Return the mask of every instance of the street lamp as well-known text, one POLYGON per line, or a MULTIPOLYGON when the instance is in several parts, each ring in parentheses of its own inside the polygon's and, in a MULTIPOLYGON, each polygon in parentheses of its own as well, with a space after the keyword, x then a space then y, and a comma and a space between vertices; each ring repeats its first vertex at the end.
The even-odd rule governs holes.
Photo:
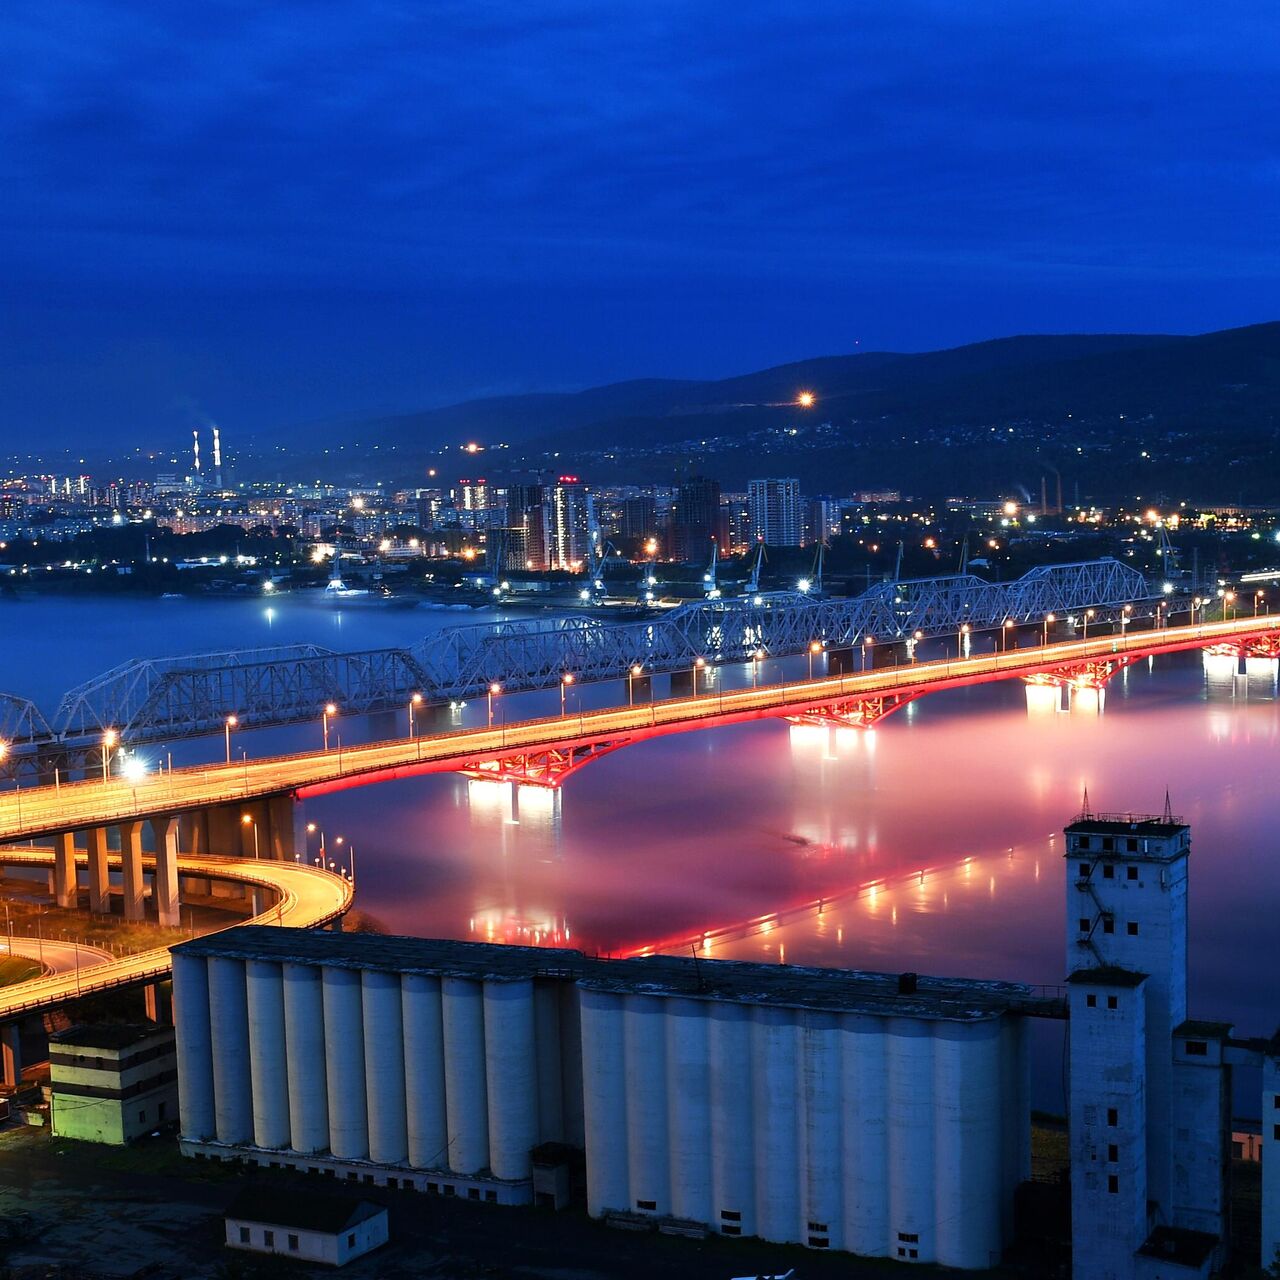
POLYGON ((329 725, 330 717, 336 716, 337 712, 337 708, 335 704, 331 702, 324 706, 322 714, 323 737, 324 751, 327 752, 329 748, 329 725))
POLYGON ((1014 624, 1012 619, 1006 618, 1003 623, 1002 628, 1002 652, 1007 652, 1007 645, 1009 633, 1014 624))
POLYGON ((958 658, 963 658, 964 642, 965 638, 969 633, 971 629, 969 623, 962 623, 959 629, 958 636, 958 658))
POLYGON ((627 676, 628 684, 628 695, 629 705, 634 705, 634 678, 642 673, 642 668, 640 664, 633 664, 629 667, 627 676))
POLYGON ((224 727, 226 754, 225 756, 227 765, 231 763, 231 747, 230 743, 231 731, 238 723, 238 718, 234 715, 228 715, 225 720, 224 727))
POLYGON ((422 694, 418 692, 414 692, 411 696, 407 707, 409 731, 409 737, 412 738, 416 736, 415 718, 415 708, 421 704, 423 700, 422 694))
POLYGON ((699 685, 698 674, 706 665, 705 657, 699 656, 695 658, 692 674, 693 696, 697 697, 699 690, 699 685))
POLYGON ((104 782, 108 778, 110 758, 112 751, 119 741, 118 733, 113 729, 109 729, 104 732, 102 739, 102 766, 104 782))
POLYGON ((763 650, 757 649, 752 656, 752 664, 753 688, 758 687, 758 681, 760 665, 766 655, 763 650))
POLYGON ((1254 618, 1258 616, 1261 601, 1265 594, 1264 590, 1259 589, 1254 592, 1254 618))
POLYGON ((917 661, 917 656, 918 644, 924 637, 924 633, 920 630, 916 630, 913 634, 912 640, 910 646, 910 657, 913 664, 917 661))
POLYGON ((1085 610, 1083 617, 1083 637, 1087 642, 1087 632, 1089 619, 1095 615, 1095 611, 1092 607, 1085 610))
POLYGON ((1120 621, 1122 638, 1127 634, 1125 629, 1131 619, 1132 605, 1126 604, 1123 609, 1120 621))
POLYGON ((489 684, 487 691, 488 726, 491 728, 493 724, 493 700, 495 696, 501 693, 501 685, 495 682, 489 684))
POLYGON ((244 813, 241 820, 244 827, 252 827, 254 856, 256 861, 259 857, 258 825, 250 813, 244 813))
POLYGON ((572 673, 562 673, 560 685, 560 713, 562 717, 566 714, 566 690, 574 681, 574 677, 572 673))
POLYGON ((863 640, 862 663, 862 670, 866 670, 871 649, 875 641, 873 636, 866 636, 863 640))
MULTIPOLYGON (((1226 611, 1227 605, 1234 604, 1236 597, 1236 593, 1233 591, 1227 591, 1224 596, 1224 620, 1226 620, 1226 611)), ((1232 617, 1234 617, 1234 609, 1232 612, 1232 617)))
POLYGON ((1048 626, 1056 620, 1056 615, 1051 612, 1045 615, 1043 622, 1043 645, 1047 647, 1048 641, 1048 626))
POLYGON ((813 680, 813 663, 814 655, 820 652, 822 648, 821 643, 815 640, 811 642, 808 649, 809 679, 813 680))

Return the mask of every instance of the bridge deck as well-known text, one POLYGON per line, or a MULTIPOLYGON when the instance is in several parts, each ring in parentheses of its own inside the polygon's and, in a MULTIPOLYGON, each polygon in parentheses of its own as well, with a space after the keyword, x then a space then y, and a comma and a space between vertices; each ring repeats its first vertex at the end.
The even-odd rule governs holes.
POLYGON ((886 667, 861 673, 697 695, 421 737, 389 740, 340 749, 189 768, 150 776, 136 783, 117 777, 11 791, 0 797, 0 843, 288 793, 312 795, 399 777, 459 770, 471 763, 540 750, 617 740, 635 741, 712 726, 795 714, 842 699, 923 693, 1031 675, 1123 655, 1140 656, 1181 651, 1280 631, 1280 617, 1259 617, 1070 641, 960 659, 886 667))

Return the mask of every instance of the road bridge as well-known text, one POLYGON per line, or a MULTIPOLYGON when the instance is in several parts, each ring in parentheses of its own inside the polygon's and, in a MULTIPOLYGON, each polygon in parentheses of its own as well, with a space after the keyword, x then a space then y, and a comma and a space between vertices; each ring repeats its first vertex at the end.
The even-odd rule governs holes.
MULTIPOLYGON (((1076 639, 939 661, 901 663, 860 672, 636 703, 556 716, 323 750, 173 770, 132 780, 113 776, 64 785, 17 789, 0 795, 0 843, 40 837, 63 838, 117 824, 161 823, 167 839, 176 841, 175 819, 182 814, 264 801, 274 796, 305 797, 395 778, 450 771, 553 785, 590 760, 625 745, 665 735, 766 718, 786 718, 867 726, 923 694, 1010 678, 1096 688, 1137 657, 1222 646, 1272 656, 1280 650, 1280 618, 1266 616, 1076 639)), ((177 854, 157 853, 161 868, 177 854)))

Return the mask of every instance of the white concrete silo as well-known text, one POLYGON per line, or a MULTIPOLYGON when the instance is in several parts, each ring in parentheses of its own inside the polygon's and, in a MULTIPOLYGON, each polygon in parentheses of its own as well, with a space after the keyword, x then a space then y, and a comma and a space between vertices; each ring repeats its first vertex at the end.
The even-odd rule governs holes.
POLYGON ((181 1136, 195 1140, 210 1139, 216 1135, 208 972, 206 958, 175 953, 173 957, 173 999, 179 1086, 181 1136))
POLYGON ((282 967, 282 976, 290 1130, 292 1147, 299 1152, 313 1153, 325 1150, 329 1144, 329 1124, 322 974, 320 967, 286 962, 282 967))
POLYGON ((456 1173, 471 1175, 487 1167, 489 1154, 482 984, 475 980, 446 977, 442 979, 442 1019, 444 1035, 447 1120, 448 1130, 448 1167, 456 1173))
POLYGON ((898 1248, 905 1248, 907 1260, 935 1261, 933 1042, 931 1022, 922 1018, 896 1017, 889 1020, 888 1033, 889 1237, 890 1257, 899 1257, 898 1248), (917 1257, 909 1257, 914 1248, 917 1257))
POLYGON ((369 1148, 364 1052, 361 973, 357 970, 325 965, 322 970, 330 1152, 339 1159, 363 1159, 368 1156, 369 1148))
POLYGON ((755 1137, 754 1078, 756 1066, 753 1060, 750 1011, 747 1006, 728 1002, 713 1002, 710 1011, 709 1038, 712 1145, 712 1224, 719 1230, 750 1237, 756 1233, 755 1194, 755 1137))
POLYGON ((245 967, 253 1113, 254 1145, 266 1149, 287 1148, 291 1145, 284 1006, 281 966, 271 961, 248 960, 245 967))
POLYGON ((627 995, 624 1006, 625 1081, 630 1208, 666 1215, 670 1213, 669 1156, 667 1127, 666 1064, 666 999, 647 995, 627 995))
POLYGON ((937 1022, 934 1037, 934 1179, 936 1191, 936 1258, 941 1265, 969 1269, 984 1268, 998 1263, 1001 1255, 1002 1148, 1001 1121, 1003 1102, 999 1094, 1001 1040, 999 1019, 988 1019, 976 1022, 937 1022))
POLYGON ((627 1136, 623 1002, 621 995, 583 987, 580 991, 583 1102, 589 1214, 598 1217, 610 1209, 630 1208, 627 1136))
POLYGON ((794 1241, 800 1238, 802 1226, 799 1187, 799 1153, 796 1013, 789 1009, 759 1004, 752 1009, 751 1045, 755 1068, 753 1075, 753 1104, 755 1115, 756 1234, 769 1241, 794 1241))
POLYGON ((888 1175, 888 1081, 886 1019, 856 1014, 841 1014, 841 1021, 843 1208, 843 1248, 868 1256, 897 1256, 890 1246, 888 1175))
POLYGON ((674 1216, 700 1222, 712 1223, 712 1159, 709 1042, 710 1002, 675 998, 666 1001, 666 1071, 671 1212, 674 1216))
POLYGON ((800 1160, 803 1182, 801 1240, 811 1237, 825 1238, 830 1249, 841 1249, 843 1236, 842 1092, 841 1035, 837 1014, 817 1011, 798 1014, 801 1122, 799 1128, 801 1140, 800 1160))
POLYGON ((403 1029, 408 1163, 415 1168, 444 1168, 448 1162, 448 1140, 440 979, 435 976, 405 973, 401 977, 402 1024, 403 1029))
POLYGON ((234 1145, 246 1145, 253 1141, 253 1118, 245 969, 244 961, 211 955, 208 962, 211 1037, 214 1050, 213 1065, 216 1132, 219 1142, 234 1145))
POLYGON ((485 981, 483 991, 485 1066, 490 1168, 496 1177, 512 1180, 528 1178, 532 1173, 530 1153, 538 1140, 538 1115, 537 1060, 533 980, 528 979, 512 982, 485 981))
POLYGON ((396 1164, 407 1160, 408 1151, 402 1010, 399 973, 365 970, 361 972, 365 1071, 370 1160, 384 1164, 396 1164))

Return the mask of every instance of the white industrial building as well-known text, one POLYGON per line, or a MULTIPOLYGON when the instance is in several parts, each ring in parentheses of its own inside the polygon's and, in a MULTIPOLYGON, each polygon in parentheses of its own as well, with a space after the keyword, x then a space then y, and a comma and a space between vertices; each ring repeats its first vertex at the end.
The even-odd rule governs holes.
POLYGON ((340 1267, 382 1246, 389 1238, 388 1214, 386 1208, 366 1202, 334 1196, 296 1196, 256 1186, 240 1192, 224 1213, 225 1241, 227 1248, 340 1267))
POLYGON ((532 1151, 544 1143, 568 1144, 585 1152, 588 1209, 593 1216, 640 1215, 718 1232, 974 1269, 996 1263, 1011 1235, 1013 1192, 1029 1168, 1029 1085, 1024 1014, 1042 1011, 1028 988, 1015 985, 661 957, 594 961, 575 951, 243 927, 184 944, 173 952, 184 1152, 309 1170, 347 1182, 371 1182, 505 1204, 532 1200, 532 1151))

